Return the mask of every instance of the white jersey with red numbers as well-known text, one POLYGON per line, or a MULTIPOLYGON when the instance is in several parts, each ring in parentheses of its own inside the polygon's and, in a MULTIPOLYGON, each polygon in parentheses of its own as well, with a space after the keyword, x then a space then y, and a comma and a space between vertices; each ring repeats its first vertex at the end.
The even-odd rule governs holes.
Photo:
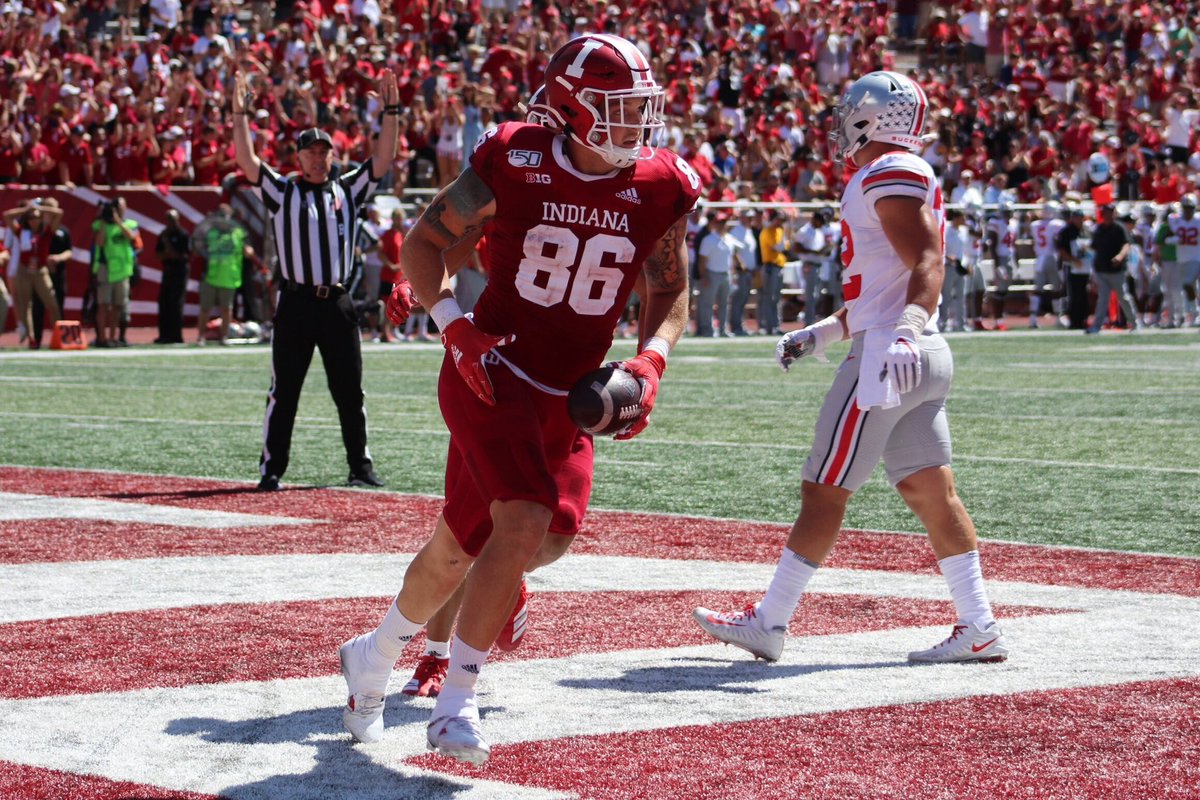
POLYGON ((481 330, 500 335, 515 334, 515 341, 496 350, 523 377, 552 390, 568 390, 581 376, 600 366, 612 342, 612 335, 645 259, 670 227, 693 208, 702 190, 699 176, 678 155, 661 148, 650 157, 602 175, 587 175, 574 168, 567 155, 565 138, 542 126, 507 122, 481 136, 469 161, 472 169, 494 194, 496 213, 488 233, 489 280, 474 309, 474 322, 481 330))
POLYGON ((1176 261, 1181 262, 1200 261, 1200 215, 1193 215, 1192 219, 1184 219, 1182 215, 1173 215, 1167 220, 1173 235, 1176 239, 1176 261))
MULTIPOLYGON (((892 196, 914 197, 924 201, 933 212, 940 233, 944 232, 944 210, 941 190, 931 166, 917 155, 906 152, 893 152, 880 157, 857 172, 846 187, 841 200, 843 287, 847 325, 851 335, 871 329, 895 326, 907 302, 907 289, 911 270, 903 263, 885 234, 875 208, 875 203, 882 198, 892 196)), ((936 310, 930 323, 936 326, 936 310)))
POLYGON ((1066 221, 1058 218, 1048 220, 1040 219, 1034 221, 1029 225, 1033 244, 1034 253, 1039 261, 1043 258, 1056 255, 1055 241, 1058 234, 1066 225, 1066 221))
POLYGON ((1001 217, 992 217, 987 224, 987 233, 995 236, 995 256, 1005 258, 1011 257, 1015 251, 1015 247, 1019 234, 1019 222, 1015 219, 1006 220, 1001 217))

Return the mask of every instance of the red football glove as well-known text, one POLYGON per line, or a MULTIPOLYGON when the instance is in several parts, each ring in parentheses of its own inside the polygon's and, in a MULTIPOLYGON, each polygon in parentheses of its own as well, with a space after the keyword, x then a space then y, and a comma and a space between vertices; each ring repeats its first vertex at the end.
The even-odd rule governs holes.
POLYGON ((400 326, 404 325, 410 315, 412 309, 417 303, 411 284, 406 280, 402 280, 395 284, 386 302, 385 311, 388 319, 395 325, 400 326))
POLYGON ((458 317, 442 331, 441 338, 443 344, 453 357, 456 368, 463 379, 480 400, 489 405, 495 405, 494 389, 483 362, 484 357, 495 347, 507 344, 514 340, 515 336, 497 336, 481 332, 467 317, 458 317))
POLYGON ((649 416, 653 408, 661 378, 666 368, 666 361, 660 353, 652 350, 646 350, 630 360, 616 363, 614 366, 630 373, 639 380, 642 386, 641 404, 643 413, 624 430, 614 436, 615 439, 624 440, 632 439, 643 431, 649 424, 649 416))

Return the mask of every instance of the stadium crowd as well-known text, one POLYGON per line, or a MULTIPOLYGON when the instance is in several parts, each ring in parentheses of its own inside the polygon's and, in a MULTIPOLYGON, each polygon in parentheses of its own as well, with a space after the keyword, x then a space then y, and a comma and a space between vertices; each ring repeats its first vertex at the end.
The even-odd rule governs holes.
MULTIPOLYGON (((1194 190, 1200 177, 1200 6, 1186 1, 1103 0, 816 2, 810 0, 610 3, 603 0, 301 0, 272 3, 231 0, 9 0, 0 9, 0 182, 64 186, 217 186, 237 180, 228 95, 238 65, 252 74, 257 91, 251 131, 262 158, 285 172, 297 166, 296 134, 316 124, 330 133, 342 169, 368 158, 380 121, 380 101, 370 91, 380 70, 391 67, 398 74, 402 108, 400 145, 389 188, 397 194, 444 185, 456 176, 478 135, 501 120, 517 118, 555 49, 574 34, 613 31, 637 43, 651 59, 666 93, 667 143, 701 175, 709 203, 835 203, 845 180, 844 168, 829 156, 832 107, 849 78, 877 69, 907 69, 928 92, 928 142, 922 154, 942 179, 947 201, 966 204, 1129 201, 1166 209, 1194 190)), ((749 222, 761 230, 769 221, 758 215, 749 222)))

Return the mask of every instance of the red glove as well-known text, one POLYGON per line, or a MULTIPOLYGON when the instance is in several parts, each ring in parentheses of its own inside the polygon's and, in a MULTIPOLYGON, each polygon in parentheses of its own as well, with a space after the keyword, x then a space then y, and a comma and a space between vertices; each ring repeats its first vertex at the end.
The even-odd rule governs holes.
POLYGON ((616 363, 614 366, 630 373, 639 380, 642 386, 641 404, 643 409, 641 416, 632 422, 629 427, 614 436, 615 439, 624 440, 632 439, 643 431, 649 424, 649 416, 653 408, 661 378, 666 368, 666 359, 659 353, 652 350, 646 350, 630 360, 616 363))
POLYGON ((395 284, 386 302, 385 311, 388 319, 395 325, 400 326, 404 325, 410 315, 412 307, 417 304, 411 285, 406 279, 402 279, 399 283, 395 284))
POLYGON ((452 355, 456 368, 463 379, 480 400, 489 405, 495 405, 494 390, 483 361, 484 357, 495 347, 510 343, 515 337, 511 335, 505 336, 496 336, 482 332, 467 317, 458 317, 442 331, 441 338, 443 345, 452 355))

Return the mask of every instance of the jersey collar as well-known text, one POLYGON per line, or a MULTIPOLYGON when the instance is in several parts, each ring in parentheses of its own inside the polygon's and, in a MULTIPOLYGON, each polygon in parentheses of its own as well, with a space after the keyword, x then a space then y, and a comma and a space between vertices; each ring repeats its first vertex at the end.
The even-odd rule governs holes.
POLYGON ((603 180, 615 177, 619 174, 621 168, 613 168, 610 172, 596 175, 584 173, 575 168, 571 162, 566 152, 566 135, 558 134, 554 138, 551 148, 556 164, 563 170, 584 181, 589 181, 603 180))

